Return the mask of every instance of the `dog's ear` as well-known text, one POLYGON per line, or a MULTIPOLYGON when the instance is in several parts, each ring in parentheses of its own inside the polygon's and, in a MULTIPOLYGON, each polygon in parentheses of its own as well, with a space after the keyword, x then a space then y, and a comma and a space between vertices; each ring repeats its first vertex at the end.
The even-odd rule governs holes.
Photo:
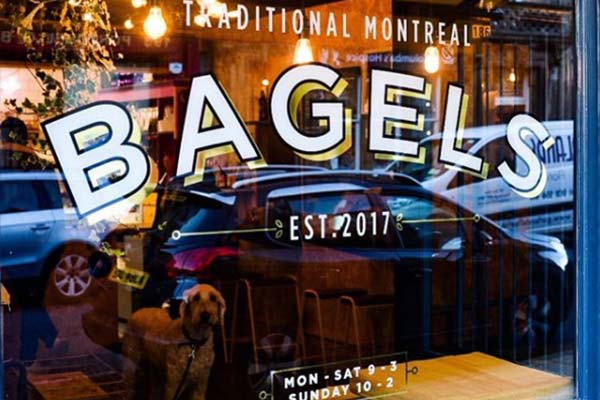
POLYGON ((186 306, 189 304, 189 299, 190 291, 189 289, 183 292, 182 301, 179 308, 179 312, 180 318, 183 318, 184 316, 186 306))

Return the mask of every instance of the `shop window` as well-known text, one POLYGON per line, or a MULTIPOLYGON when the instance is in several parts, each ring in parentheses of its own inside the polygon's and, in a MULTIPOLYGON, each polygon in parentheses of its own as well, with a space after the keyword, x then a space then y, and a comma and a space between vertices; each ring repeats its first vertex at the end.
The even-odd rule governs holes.
POLYGON ((156 396, 179 400, 418 398, 495 399, 573 398, 576 350, 575 168, 576 138, 577 59, 575 1, 561 0, 310 0, 231 2, 217 1, 20 0, 0 6, 0 116, 0 230, 1 282, 14 301, 1 318, 5 358, 25 372, 8 380, 38 398, 149 398, 156 396))

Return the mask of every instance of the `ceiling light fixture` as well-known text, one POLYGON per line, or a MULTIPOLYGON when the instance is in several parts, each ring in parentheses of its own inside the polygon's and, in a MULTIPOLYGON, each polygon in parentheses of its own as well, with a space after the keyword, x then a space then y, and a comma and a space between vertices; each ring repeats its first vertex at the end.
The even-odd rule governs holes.
POLYGON ((294 64, 302 64, 309 63, 314 61, 312 46, 309 38, 302 36, 298 40, 296 44, 294 55, 294 64))
MULTIPOLYGON (((296 43, 294 54, 294 65, 309 63, 314 61, 314 57, 312 47, 306 25, 305 24, 302 32, 298 39, 296 43)), ((302 11, 305 15, 305 7, 303 0, 302 5, 302 11)), ((304 14, 302 19, 306 20, 305 16, 304 14)))
POLYGON ((426 48, 424 55, 424 67, 426 72, 433 74, 439 71, 440 65, 440 54, 438 48, 435 46, 430 46, 426 48))
POLYGON ((133 29, 134 25, 130 17, 126 19, 124 23, 124 27, 128 30, 129 30, 133 29))
POLYGON ((144 31, 148 37, 155 40, 160 38, 166 34, 167 29, 167 25, 165 20, 163 16, 162 10, 159 6, 155 5, 150 8, 148 16, 144 23, 144 31))
POLYGON ((199 14, 194 17, 194 23, 199 26, 202 27, 203 27, 206 25, 208 17, 207 16, 202 14, 199 14))
POLYGON ((143 7, 147 5, 147 0, 132 0, 132 6, 135 8, 139 8, 143 7))

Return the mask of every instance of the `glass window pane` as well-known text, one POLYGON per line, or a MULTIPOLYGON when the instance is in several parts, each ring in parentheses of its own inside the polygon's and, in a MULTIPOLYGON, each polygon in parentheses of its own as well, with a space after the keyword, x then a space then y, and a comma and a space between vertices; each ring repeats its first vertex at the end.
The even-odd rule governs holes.
POLYGON ((0 157, 0 282, 11 298, 10 310, 1 316, 7 397, 12 400, 27 371, 27 390, 34 398, 150 398, 311 400, 372 398, 513 399, 573 398, 575 384, 576 292, 574 159, 576 153, 577 75, 575 2, 562 0, 330 0, 240 1, 58 0, 47 2, 24 0, 0 6, 0 157))

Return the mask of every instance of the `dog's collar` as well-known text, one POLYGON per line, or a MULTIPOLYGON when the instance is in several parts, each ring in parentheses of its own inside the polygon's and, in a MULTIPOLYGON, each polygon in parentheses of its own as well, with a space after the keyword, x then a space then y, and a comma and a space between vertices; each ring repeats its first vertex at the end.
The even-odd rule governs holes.
POLYGON ((179 347, 185 346, 189 346, 195 349, 204 346, 208 340, 208 338, 204 338, 200 340, 193 338, 189 333, 185 326, 186 325, 182 325, 182 332, 187 341, 179 344, 179 347))

